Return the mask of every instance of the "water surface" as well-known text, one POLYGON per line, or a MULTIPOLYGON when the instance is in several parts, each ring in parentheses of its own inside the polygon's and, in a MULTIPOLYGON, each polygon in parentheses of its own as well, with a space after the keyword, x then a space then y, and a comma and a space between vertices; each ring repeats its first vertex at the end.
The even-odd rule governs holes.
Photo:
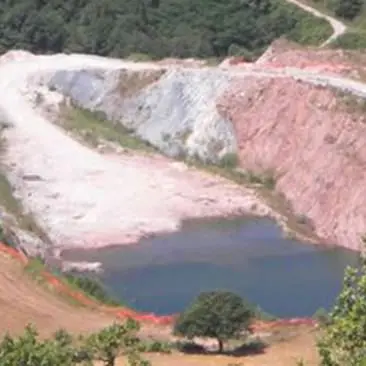
POLYGON ((307 316, 311 315, 320 307, 329 308, 340 290, 345 266, 357 264, 357 254, 340 248, 317 246, 283 238, 281 231, 272 221, 265 219, 239 219, 221 220, 187 222, 179 232, 142 240, 139 244, 88 251, 73 251, 66 254, 69 259, 102 261, 105 272, 100 277, 114 295, 138 310, 166 314, 180 312, 202 291, 221 289, 237 292, 251 302, 259 305, 264 310, 280 317, 307 316))

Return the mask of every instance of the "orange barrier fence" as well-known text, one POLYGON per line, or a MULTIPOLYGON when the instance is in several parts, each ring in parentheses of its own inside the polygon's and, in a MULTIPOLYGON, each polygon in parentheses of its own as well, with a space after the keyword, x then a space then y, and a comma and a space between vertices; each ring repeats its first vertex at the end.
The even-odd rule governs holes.
MULTIPOLYGON (((41 274, 44 280, 54 289, 60 293, 72 298, 81 304, 98 310, 105 313, 109 313, 119 319, 131 318, 139 322, 150 323, 161 325, 169 325, 173 323, 177 315, 159 316, 153 313, 141 313, 125 307, 111 306, 103 305, 97 301, 90 298, 80 291, 73 289, 62 281, 58 277, 47 271, 42 271, 41 274)), ((272 321, 258 321, 253 324, 251 328, 253 331, 257 331, 278 326, 301 325, 311 325, 315 326, 317 323, 314 319, 308 318, 293 318, 291 319, 284 319, 272 321)), ((1 252, 10 256, 25 266, 29 263, 28 258, 23 253, 0 242, 0 252, 1 252)))
MULTIPOLYGON (((159 316, 153 313, 140 313, 128 308, 103 305, 97 301, 90 298, 80 291, 73 289, 62 281, 56 276, 49 272, 44 270, 41 275, 47 284, 60 293, 72 298, 81 304, 90 307, 95 308, 103 312, 109 313, 117 318, 121 319, 132 318, 138 321, 159 324, 171 324, 174 320, 174 316, 159 316)), ((0 242, 0 252, 1 252, 10 256, 25 266, 29 263, 28 258, 23 253, 0 242)))

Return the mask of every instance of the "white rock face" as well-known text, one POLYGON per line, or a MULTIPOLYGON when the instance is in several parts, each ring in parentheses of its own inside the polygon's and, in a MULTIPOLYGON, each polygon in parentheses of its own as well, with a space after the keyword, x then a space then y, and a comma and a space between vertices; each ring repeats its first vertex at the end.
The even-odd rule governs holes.
POLYGON ((222 118, 217 111, 215 103, 217 99, 226 89, 230 80, 229 75, 223 71, 209 68, 201 69, 170 68, 161 70, 151 70, 143 72, 136 72, 132 70, 117 70, 107 71, 99 70, 59 71, 52 75, 47 82, 49 87, 55 88, 63 94, 69 96, 81 106, 89 109, 103 111, 109 119, 120 122, 125 126, 134 130, 138 136, 154 145, 166 154, 174 157, 184 155, 197 156, 204 160, 219 161, 226 153, 234 153, 237 149, 234 131, 230 122, 222 118), (120 84, 131 82, 132 93, 120 91, 120 84), (158 73, 158 80, 144 85, 144 79, 149 80, 154 73, 158 73), (133 82, 144 86, 140 89, 134 88, 133 82))
MULTIPOLYGON (((183 219, 216 216, 238 215, 254 211, 259 215, 271 214, 271 210, 257 198, 254 191, 190 168, 185 169, 168 159, 160 156, 146 156, 138 154, 101 154, 79 143, 59 127, 53 124, 37 107, 37 91, 41 92, 47 103, 58 103, 60 99, 57 92, 51 91, 39 84, 58 83, 64 93, 73 96, 86 107, 110 106, 110 114, 130 116, 139 133, 144 133, 160 141, 160 135, 154 131, 166 132, 159 125, 168 126, 173 131, 185 131, 186 126, 191 126, 194 134, 199 124, 199 119, 207 118, 207 123, 223 124, 214 111, 209 111, 205 103, 213 103, 208 95, 226 83, 224 76, 211 83, 197 75, 197 81, 207 82, 205 97, 187 95, 194 90, 194 84, 182 85, 167 72, 163 77, 170 90, 154 84, 148 87, 157 88, 157 97, 147 91, 134 99, 124 98, 113 92, 119 73, 139 71, 143 74, 162 69, 150 64, 136 64, 117 60, 81 55, 29 56, 22 54, 20 60, 14 55, 0 59, 0 116, 11 126, 3 131, 7 147, 3 153, 2 159, 15 194, 21 201, 26 211, 30 211, 55 245, 60 248, 81 247, 87 248, 115 244, 132 243, 147 235, 178 230, 183 219), (150 117, 146 120, 133 118, 137 116, 138 100, 143 102, 145 97, 147 101, 143 111, 150 117), (192 112, 188 104, 190 96, 194 100, 192 112), (148 108, 161 108, 159 113, 152 111, 150 116, 148 108), (168 100, 179 101, 163 106, 168 100), (23 179, 27 175, 38 179, 23 179), (178 90, 174 96, 173 87, 178 90)), ((207 139, 215 128, 210 126, 200 138, 207 139)), ((191 143, 197 145, 201 142, 193 135, 191 143)), ((224 135, 228 133, 228 127, 222 127, 224 135)), ((129 94, 130 90, 125 90, 124 95, 129 94)))

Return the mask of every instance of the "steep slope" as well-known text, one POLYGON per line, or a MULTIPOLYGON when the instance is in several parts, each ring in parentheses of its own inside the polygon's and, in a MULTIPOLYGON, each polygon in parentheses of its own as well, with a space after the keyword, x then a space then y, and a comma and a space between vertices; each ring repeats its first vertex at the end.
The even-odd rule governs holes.
POLYGON ((341 98, 333 91, 320 87, 316 88, 290 79, 272 80, 274 79, 246 80, 247 90, 242 93, 242 82, 238 79, 223 98, 220 107, 224 116, 233 122, 239 144, 239 154, 242 167, 254 169, 269 169, 275 171, 278 177, 277 188, 285 194, 296 213, 304 219, 309 218, 316 227, 318 235, 328 242, 338 243, 359 250, 360 237, 365 234, 366 204, 365 182, 366 178, 366 126, 363 114, 355 99, 352 112, 342 104, 341 98))
POLYGON ((320 47, 324 47, 326 46, 335 40, 340 36, 344 34, 347 30, 347 26, 342 22, 336 19, 335 18, 325 14, 314 8, 300 1, 296 0, 285 0, 290 3, 294 4, 300 8, 314 15, 314 16, 322 18, 328 21, 331 26, 332 26, 333 30, 333 34, 326 40, 320 45, 320 47))
MULTIPOLYGON (((261 172, 273 172, 278 180, 278 188, 290 203, 299 220, 309 222, 323 240, 359 250, 360 237, 366 230, 363 188, 365 177, 361 168, 365 158, 363 149, 365 134, 362 116, 339 107, 341 100, 335 94, 343 93, 362 97, 366 97, 366 89, 364 84, 340 75, 352 67, 348 58, 346 67, 336 60, 340 57, 336 56, 334 65, 318 64, 319 60, 325 60, 324 56, 308 51, 309 57, 315 60, 308 65, 301 62, 300 52, 295 58, 302 69, 286 67, 288 63, 279 66, 274 63, 274 59, 281 60, 281 55, 260 59, 257 64, 248 64, 218 68, 161 66, 164 70, 156 80, 129 90, 120 87, 133 78, 146 78, 147 72, 137 74, 128 70, 106 72, 102 70, 92 71, 65 70, 47 74, 37 81, 56 89, 84 107, 104 111, 109 119, 120 122, 136 131, 138 135, 169 155, 193 155, 205 160, 219 161, 229 152, 238 151, 242 167, 261 172)), ((291 57, 289 50, 286 57, 291 57)))
POLYGON ((253 191, 235 185, 228 181, 211 176, 158 156, 147 156, 139 154, 101 154, 75 141, 62 130, 45 119, 32 101, 34 81, 45 73, 64 69, 103 68, 112 72, 117 68, 127 68, 133 72, 137 70, 156 69, 152 64, 137 64, 88 56, 72 56, 60 55, 48 57, 20 54, 21 61, 11 60, 13 54, 8 54, 2 59, 3 63, 0 67, 0 88, 5 92, 0 104, 4 118, 12 126, 3 131, 7 144, 3 158, 10 180, 26 209, 32 211, 55 246, 81 246, 85 247, 132 242, 147 234, 177 229, 184 218, 193 217, 239 214, 255 210, 258 214, 267 214, 270 210, 256 198, 253 191), (28 175, 37 179, 25 179, 28 175))
POLYGON ((34 324, 40 331, 42 336, 46 336, 50 335, 58 329, 63 328, 73 332, 89 332, 97 330, 113 322, 113 318, 90 309, 76 306, 69 303, 42 287, 37 285, 24 271, 23 266, 1 252, 0 255, 0 311, 1 317, 0 336, 6 332, 10 332, 15 334, 23 332, 25 326, 30 323, 34 324))
MULTIPOLYGON (((108 118, 133 130, 142 138, 171 156, 189 156, 217 162, 234 152, 239 154, 241 166, 259 172, 272 172, 277 178, 278 188, 291 204, 300 221, 310 222, 321 239, 358 250, 360 235, 366 232, 364 190, 365 134, 362 115, 342 107, 340 95, 366 97, 366 86, 345 76, 330 74, 326 68, 302 68, 274 67, 271 55, 255 64, 222 67, 182 66, 171 64, 134 63, 83 55, 36 56, 10 53, 2 58, 0 87, 6 90, 0 104, 4 118, 13 125, 4 132, 8 143, 4 158, 10 179, 26 208, 33 212, 57 246, 96 246, 136 241, 142 235, 177 229, 183 218, 245 213, 274 214, 252 191, 160 157, 135 154, 101 154, 80 144, 48 121, 37 99, 46 100, 54 114, 63 103, 64 95, 83 107, 104 112, 108 118), (37 180, 23 179, 28 174, 39 176, 37 180), (24 60, 11 60, 14 55, 24 60)), ((357 101, 355 107, 364 105, 357 101)))

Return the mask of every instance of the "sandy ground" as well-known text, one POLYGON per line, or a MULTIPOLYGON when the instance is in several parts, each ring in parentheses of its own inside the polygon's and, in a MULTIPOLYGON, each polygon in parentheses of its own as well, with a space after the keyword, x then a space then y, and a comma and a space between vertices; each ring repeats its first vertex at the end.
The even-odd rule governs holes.
POLYGON ((113 322, 112 318, 108 316, 84 307, 78 307, 68 303, 62 298, 57 296, 41 286, 37 285, 24 271, 23 266, 1 252, 0 257, 0 315, 1 319, 0 326, 0 335, 9 332, 16 334, 23 332, 25 326, 30 323, 34 324, 40 332, 41 336, 47 336, 51 334, 59 328, 64 328, 72 332, 90 332, 95 331, 113 322))
MULTIPOLYGON (((190 355, 178 354, 164 355, 152 354, 145 357, 150 360, 154 366, 223 366, 234 365, 257 366, 295 366, 299 360, 303 360, 306 366, 312 366, 319 365, 319 360, 316 349, 316 334, 312 331, 305 328, 298 335, 291 339, 283 342, 280 342, 264 350, 263 353, 253 355, 237 356, 203 355, 190 355)), ((121 359, 117 362, 117 366, 127 366, 126 360, 121 359)))

